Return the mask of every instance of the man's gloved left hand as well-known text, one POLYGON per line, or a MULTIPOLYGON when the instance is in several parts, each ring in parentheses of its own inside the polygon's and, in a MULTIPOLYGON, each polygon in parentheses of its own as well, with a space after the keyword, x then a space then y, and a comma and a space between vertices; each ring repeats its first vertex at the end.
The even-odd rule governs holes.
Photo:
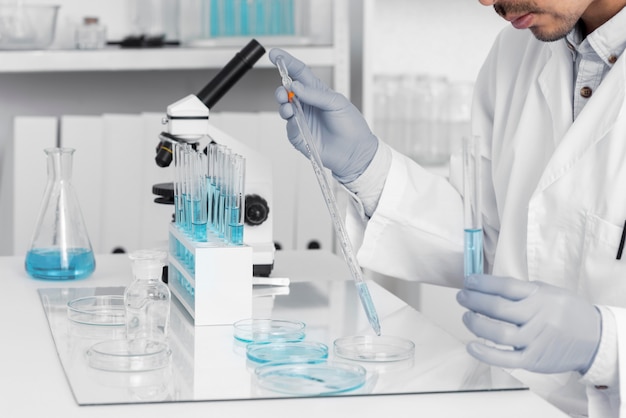
POLYGON ((470 342, 467 347, 468 352, 477 359, 489 364, 506 368, 519 368, 542 373, 554 373, 577 371, 584 374, 592 364, 601 338, 601 315, 597 308, 578 295, 567 290, 538 281, 528 282, 511 278, 486 275, 476 275, 465 278, 465 287, 457 295, 458 303, 470 310, 463 315, 464 325, 477 336, 506 347, 492 347, 478 341, 470 342))

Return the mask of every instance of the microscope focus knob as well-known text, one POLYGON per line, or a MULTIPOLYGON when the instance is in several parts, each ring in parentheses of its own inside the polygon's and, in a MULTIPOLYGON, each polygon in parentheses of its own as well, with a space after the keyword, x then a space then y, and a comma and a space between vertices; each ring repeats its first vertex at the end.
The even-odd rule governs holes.
POLYGON ((245 211, 244 220, 245 224, 249 225, 254 226, 260 225, 267 220, 269 215, 270 209, 268 204, 266 200, 262 197, 256 194, 251 195, 246 195, 245 204, 245 211))

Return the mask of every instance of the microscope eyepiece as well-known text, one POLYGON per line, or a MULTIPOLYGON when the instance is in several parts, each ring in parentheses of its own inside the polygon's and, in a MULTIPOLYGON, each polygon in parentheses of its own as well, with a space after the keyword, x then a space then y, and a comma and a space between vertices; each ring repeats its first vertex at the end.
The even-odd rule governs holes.
POLYGON ((223 68, 196 96, 210 109, 222 98, 225 93, 229 91, 234 84, 238 82, 245 73, 252 68, 255 63, 264 55, 265 51, 264 47, 253 38, 249 43, 240 50, 223 68))

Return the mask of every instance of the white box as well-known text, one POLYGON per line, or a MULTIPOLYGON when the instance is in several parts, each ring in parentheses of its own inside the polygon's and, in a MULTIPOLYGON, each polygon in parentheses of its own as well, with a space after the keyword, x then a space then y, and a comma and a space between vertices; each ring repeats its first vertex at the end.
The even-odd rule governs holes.
POLYGON ((208 242, 193 242, 173 224, 169 227, 168 285, 170 289, 192 317, 196 326, 213 325, 230 325, 239 320, 252 317, 253 264, 252 259, 252 248, 245 245, 230 245, 215 239, 208 242))

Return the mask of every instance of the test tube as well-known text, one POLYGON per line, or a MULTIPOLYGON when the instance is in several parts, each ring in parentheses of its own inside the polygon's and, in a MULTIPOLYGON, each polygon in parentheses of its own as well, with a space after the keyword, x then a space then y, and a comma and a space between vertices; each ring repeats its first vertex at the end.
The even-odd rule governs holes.
POLYGON ((220 173, 218 182, 219 184, 219 198, 217 218, 217 231, 218 237, 223 239, 225 238, 226 226, 227 223, 225 211, 228 190, 228 186, 230 179, 231 172, 230 171, 231 150, 224 146, 221 150, 221 155, 219 159, 219 169, 220 173))
POLYGON ((215 185, 214 181, 215 181, 214 173, 215 171, 215 163, 214 161, 217 150, 217 145, 215 142, 211 142, 207 148, 207 170, 206 177, 207 199, 207 226, 209 230, 213 230, 213 200, 215 185))
POLYGON ((230 178, 229 199, 226 212, 228 221, 226 239, 228 243, 235 245, 243 245, 244 217, 245 193, 244 189, 245 177, 245 157, 234 153, 231 158, 230 170, 231 174, 230 178))
POLYGON ((190 236, 192 232, 191 215, 191 186, 192 178, 190 170, 191 162, 191 147, 185 143, 183 151, 183 181, 182 185, 183 205, 183 219, 184 217, 183 229, 186 234, 190 236))
POLYGON ((212 201, 211 217, 210 222, 212 232, 217 235, 219 224, 218 217, 219 219, 220 192, 221 160, 225 146, 216 144, 213 157, 213 175, 211 188, 213 195, 211 199, 212 201))
POLYGON ((191 213, 192 237, 195 241, 202 242, 207 242, 207 204, 206 181, 204 173, 206 165, 206 156, 202 153, 195 152, 191 154, 190 180, 191 186, 191 213))
POLYGON ((180 187, 180 172, 181 168, 180 153, 180 143, 173 143, 173 151, 174 173, 174 180, 173 184, 174 192, 174 201, 175 209, 174 213, 176 226, 180 228, 182 224, 182 209, 180 187))
POLYGON ((465 277, 470 275, 483 273, 483 232, 481 202, 481 150, 480 137, 476 136, 464 137, 463 144, 463 179, 464 201, 464 271, 465 277))

